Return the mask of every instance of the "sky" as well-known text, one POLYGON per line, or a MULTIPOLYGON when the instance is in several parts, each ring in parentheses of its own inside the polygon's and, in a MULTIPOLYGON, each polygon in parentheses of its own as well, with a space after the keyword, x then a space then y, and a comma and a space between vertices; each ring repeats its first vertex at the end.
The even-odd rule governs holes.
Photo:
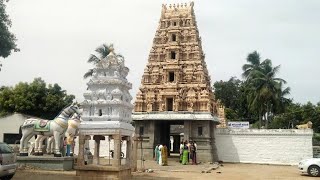
MULTIPOLYGON (((20 82, 32 82, 34 78, 41 77, 46 83, 51 84, 57 83, 70 94, 74 94, 78 102, 84 101, 83 94, 86 90, 88 80, 83 79, 84 73, 93 66, 87 63, 88 56, 94 52, 95 48, 104 43, 114 43, 115 52, 122 54, 125 58, 125 64, 130 70, 128 79, 133 85, 131 93, 134 98, 138 90, 151 46, 159 22, 162 4, 183 3, 191 1, 171 0, 71 0, 41 0, 15 1, 11 0, 7 5, 7 11, 13 24, 11 30, 18 39, 17 44, 21 51, 13 54, 5 59, 0 59, 3 65, 0 74, 0 85, 13 86, 20 82)), ((206 55, 206 63, 213 83, 221 80, 225 81, 234 76, 241 78, 242 65, 246 63, 246 56, 257 49, 263 59, 271 59, 274 66, 281 65, 278 76, 286 80, 291 92, 289 98, 293 98, 295 102, 304 103, 309 102, 316 103, 320 101, 320 83, 318 79, 320 75, 320 60, 318 54, 320 46, 320 0, 315 0, 215 0, 195 0, 195 13, 204 51, 206 55)))

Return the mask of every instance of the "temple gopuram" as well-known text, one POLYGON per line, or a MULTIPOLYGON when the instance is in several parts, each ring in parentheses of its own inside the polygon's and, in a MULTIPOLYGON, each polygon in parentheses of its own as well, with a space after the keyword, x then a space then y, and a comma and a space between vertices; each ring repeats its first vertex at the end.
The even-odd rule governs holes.
POLYGON ((205 162, 217 160, 214 133, 215 126, 220 122, 217 114, 218 108, 214 98, 210 82, 210 78, 205 60, 205 55, 202 49, 202 44, 194 12, 194 2, 187 4, 183 4, 163 5, 160 19, 149 55, 147 64, 142 77, 141 85, 137 94, 134 109, 133 118, 135 125, 135 130, 142 143, 138 150, 138 160, 142 155, 144 159, 152 159, 154 155, 154 149, 157 144, 163 144, 168 147, 172 155, 179 152, 179 146, 181 141, 190 140, 196 141, 198 161, 205 162), (181 129, 181 133, 173 133, 171 129, 181 129))

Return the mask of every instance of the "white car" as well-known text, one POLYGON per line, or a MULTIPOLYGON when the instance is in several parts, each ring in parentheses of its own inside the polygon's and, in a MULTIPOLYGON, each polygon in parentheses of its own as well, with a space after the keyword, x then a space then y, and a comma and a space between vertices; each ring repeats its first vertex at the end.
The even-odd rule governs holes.
POLYGON ((320 176, 320 158, 311 158, 309 159, 305 159, 299 162, 298 167, 300 171, 300 172, 304 173, 308 173, 311 176, 320 176))

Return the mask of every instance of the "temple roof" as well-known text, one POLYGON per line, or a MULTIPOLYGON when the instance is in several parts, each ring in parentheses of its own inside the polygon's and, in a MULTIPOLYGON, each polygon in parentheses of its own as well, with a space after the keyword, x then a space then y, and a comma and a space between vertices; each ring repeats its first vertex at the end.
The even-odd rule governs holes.
POLYGON ((200 120, 198 121, 206 120, 215 121, 213 122, 219 123, 219 118, 216 116, 214 116, 210 113, 202 113, 196 112, 198 113, 188 112, 165 112, 149 113, 135 112, 132 114, 132 118, 134 121, 143 120, 171 120, 175 121, 180 120, 200 120))

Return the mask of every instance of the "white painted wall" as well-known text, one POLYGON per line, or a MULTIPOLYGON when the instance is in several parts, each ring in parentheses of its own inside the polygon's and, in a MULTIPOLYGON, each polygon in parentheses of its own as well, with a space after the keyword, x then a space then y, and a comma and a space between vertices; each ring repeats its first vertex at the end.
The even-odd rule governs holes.
POLYGON ((297 165, 300 160, 305 158, 309 158, 313 157, 312 140, 313 131, 309 129, 304 130, 292 129, 219 129, 215 129, 215 139, 219 160, 226 162, 256 163, 269 164, 276 164, 297 165))
POLYGON ((6 116, 7 117, 0 118, 0 142, 3 142, 3 135, 4 133, 8 133, 19 134, 19 129, 20 127, 27 118, 27 117, 23 115, 18 113, 14 113, 14 114, 6 116))

